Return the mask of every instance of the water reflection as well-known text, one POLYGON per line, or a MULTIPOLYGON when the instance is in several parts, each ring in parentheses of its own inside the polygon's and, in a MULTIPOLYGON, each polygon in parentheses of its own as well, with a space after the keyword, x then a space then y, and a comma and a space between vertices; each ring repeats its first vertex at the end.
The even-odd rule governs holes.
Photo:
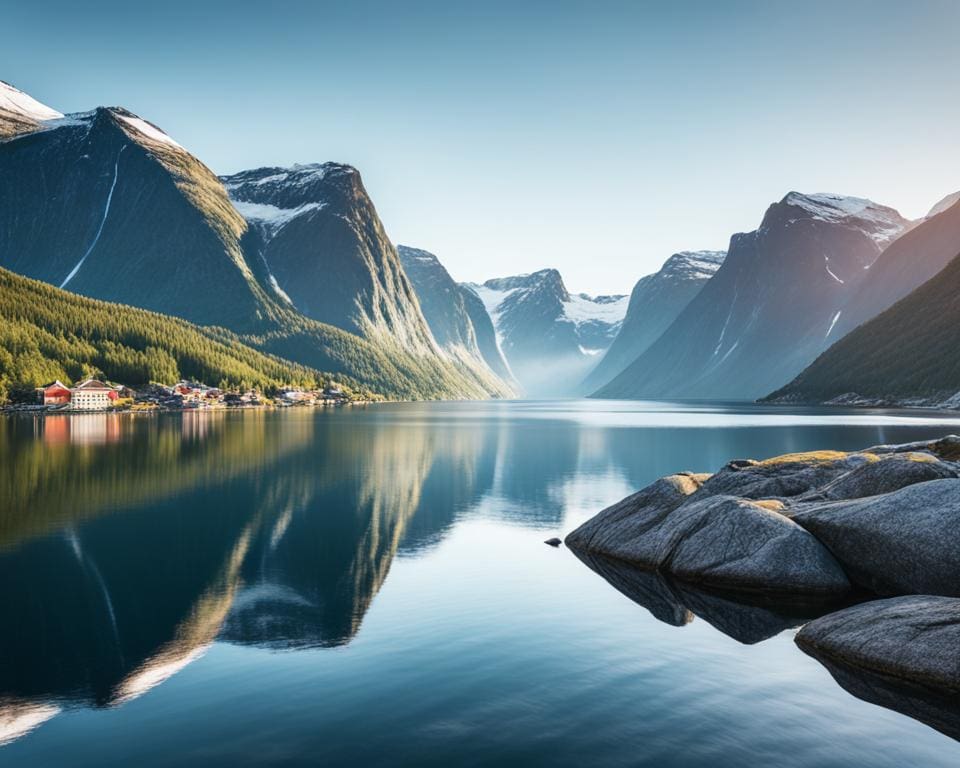
MULTIPOLYGON (((284 650, 344 646, 356 636, 398 553, 415 556, 428 552, 463 518, 476 514, 559 533, 634 489, 676 470, 709 471, 735 456, 756 457, 820 447, 853 448, 887 440, 942 435, 942 426, 796 424, 792 427, 676 428, 660 422, 650 428, 609 427, 610 413, 599 419, 558 417, 501 405, 382 406, 362 411, 265 413, 190 413, 150 418, 99 414, 92 418, 0 419, 0 605, 0 742, 16 739, 71 706, 112 707, 139 697, 202 656, 214 641, 284 650)), ((681 626, 697 616, 744 643, 754 643, 806 620, 810 607, 758 605, 700 593, 597 561, 588 564, 662 621, 681 626)))
POLYGON ((615 559, 573 550, 576 556, 617 590, 647 610, 659 621, 678 627, 684 626, 699 617, 727 636, 743 644, 754 644, 770 638, 788 629, 798 627, 810 620, 842 607, 844 603, 834 600, 801 599, 707 590, 687 584, 657 572, 642 569, 615 559))

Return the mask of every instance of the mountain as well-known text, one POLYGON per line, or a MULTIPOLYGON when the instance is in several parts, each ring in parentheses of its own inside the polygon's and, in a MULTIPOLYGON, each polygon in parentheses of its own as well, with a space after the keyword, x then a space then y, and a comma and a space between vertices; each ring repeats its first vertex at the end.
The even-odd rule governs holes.
POLYGON ((0 268, 0 401, 14 388, 32 388, 55 379, 70 381, 82 378, 92 367, 99 370, 109 379, 136 387, 154 381, 171 383, 186 378, 218 384, 237 385, 243 383, 263 389, 283 385, 315 386, 330 380, 318 372, 256 351, 228 332, 198 327, 185 321, 144 310, 85 298, 0 268))
POLYGON ((858 326, 874 317, 943 270, 960 250, 960 192, 946 197, 935 205, 923 220, 915 223, 912 228, 891 244, 871 266, 838 319, 832 339, 837 341, 858 326))
POLYGON ((40 129, 44 122, 64 118, 63 114, 41 103, 4 81, 0 80, 0 140, 24 133, 28 133, 40 129))
MULTIPOLYGON (((789 384, 770 395, 767 400, 778 402, 822 402, 833 400, 850 403, 874 401, 878 404, 945 405, 960 408, 960 258, 955 257, 945 269, 901 300, 836 343, 789 384)), ((955 243, 955 251, 960 255, 960 238, 955 243)))
MULTIPOLYGON (((281 294, 264 263, 267 241, 262 227, 251 227, 231 201, 221 181, 207 167, 155 125, 117 106, 64 117, 5 84, 0 105, 0 166, 0 266, 90 297, 132 305, 235 331, 255 347, 311 367, 349 376, 388 396, 403 398, 484 397, 485 386, 445 357, 435 345, 404 274, 354 170, 308 166, 298 178, 328 177, 315 180, 328 192, 325 241, 313 248, 331 254, 331 262, 302 261, 303 272, 290 280, 311 288, 326 285, 321 301, 307 300, 302 312, 281 294), (329 311, 336 324, 318 321, 329 311), (375 287, 370 272, 379 270, 375 287)), ((291 219, 292 232, 278 235, 280 244, 289 242, 302 223, 291 219)))
POLYGON ((397 250, 403 267, 416 292, 421 308, 436 341, 446 353, 463 364, 475 370, 477 376, 488 380, 492 394, 508 397, 515 395, 511 385, 512 374, 498 346, 493 325, 481 301, 472 291, 456 283, 435 255, 423 250, 400 245, 397 250))
POLYGON ((384 339, 416 354, 436 354, 436 347, 395 249, 385 231, 357 170, 345 164, 327 163, 278 168, 261 168, 220 177, 235 207, 252 226, 247 248, 255 253, 276 296, 309 317, 370 339, 384 339))
POLYGON ((616 335, 626 313, 628 298, 621 295, 591 297, 586 294, 569 294, 557 269, 545 269, 534 273, 488 280, 484 283, 467 285, 482 301, 493 321, 502 350, 515 376, 528 396, 568 396, 576 393, 581 380, 597 356, 608 348, 616 335))
POLYGON ((726 253, 721 251, 687 251, 673 254, 656 273, 641 278, 633 288, 623 323, 616 337, 604 356, 584 380, 583 392, 593 392, 611 380, 649 347, 665 331, 721 265, 726 253))
POLYGON ((757 231, 733 235, 723 264, 657 341, 595 395, 610 398, 677 397, 723 399, 753 399, 772 391, 794 377, 836 339, 834 324, 882 251, 910 225, 893 209, 862 199, 826 194, 805 195, 793 191, 769 207, 757 231))

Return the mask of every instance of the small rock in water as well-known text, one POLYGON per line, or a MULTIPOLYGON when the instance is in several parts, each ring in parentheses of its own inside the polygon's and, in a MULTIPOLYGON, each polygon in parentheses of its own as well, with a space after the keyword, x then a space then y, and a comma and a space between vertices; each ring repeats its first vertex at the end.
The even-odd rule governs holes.
POLYGON ((560 538, 554 537, 544 541, 544 543, 550 546, 555 547, 559 547, 562 542, 560 538))

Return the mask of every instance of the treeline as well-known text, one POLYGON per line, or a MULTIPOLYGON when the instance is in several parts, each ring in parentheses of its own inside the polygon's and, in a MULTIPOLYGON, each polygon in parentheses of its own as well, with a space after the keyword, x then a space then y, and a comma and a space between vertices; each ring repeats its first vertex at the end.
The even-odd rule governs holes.
POLYGON ((331 382, 331 375, 255 350, 228 331, 198 327, 186 321, 132 307, 82 297, 0 268, 0 402, 58 378, 69 385, 91 374, 136 387, 152 382, 172 383, 183 378, 228 388, 255 388, 268 392, 284 385, 315 389, 331 382))

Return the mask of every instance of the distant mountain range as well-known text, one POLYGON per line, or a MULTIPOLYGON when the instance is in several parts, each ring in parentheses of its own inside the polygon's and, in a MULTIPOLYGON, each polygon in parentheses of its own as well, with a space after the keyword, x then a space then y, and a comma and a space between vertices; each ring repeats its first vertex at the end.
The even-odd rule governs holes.
POLYGON ((867 200, 831 195, 805 195, 793 192, 769 207, 757 231, 733 236, 724 263, 657 341, 597 393, 600 397, 756 399, 789 381, 836 340, 835 324, 883 249, 911 225, 893 209, 867 200))
POLYGON ((634 286, 622 326, 612 344, 596 366, 587 376, 582 386, 583 392, 593 392, 613 379, 657 340, 720 267, 726 254, 718 251, 685 251, 673 255, 666 261, 658 272, 641 278, 634 286))
POLYGON ((565 286, 559 272, 554 269, 545 269, 533 273, 488 280, 482 284, 465 285, 480 298, 493 321, 502 351, 526 394, 533 397, 578 395, 583 377, 617 335, 627 310, 628 299, 625 295, 591 296, 584 294, 571 294, 565 286))

